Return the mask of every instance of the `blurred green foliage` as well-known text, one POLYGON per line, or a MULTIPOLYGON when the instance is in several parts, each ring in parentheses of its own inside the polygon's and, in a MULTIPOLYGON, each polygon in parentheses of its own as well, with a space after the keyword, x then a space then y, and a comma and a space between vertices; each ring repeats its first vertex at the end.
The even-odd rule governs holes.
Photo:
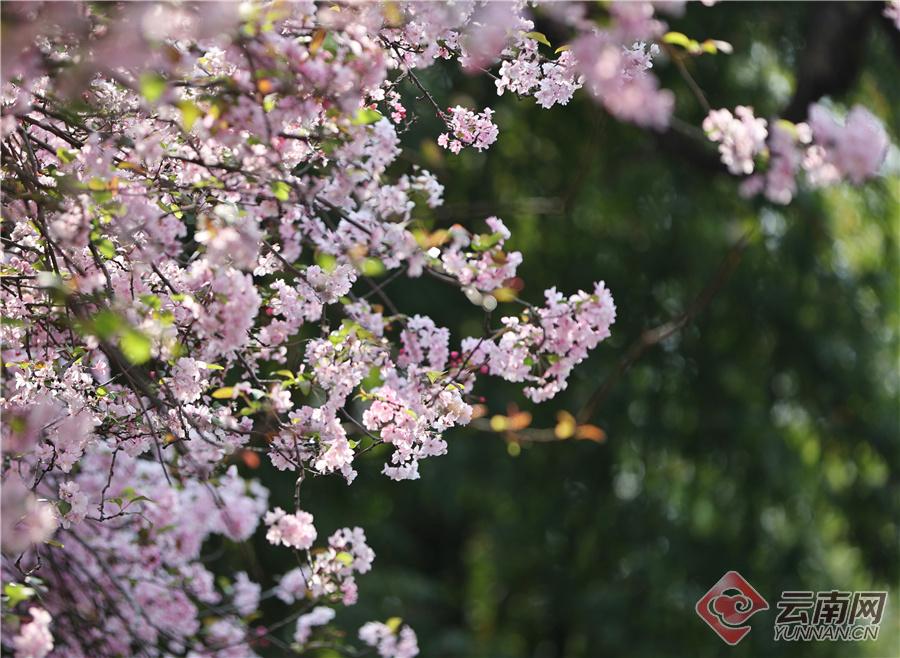
MULTIPOLYGON (((374 571, 360 578, 360 604, 337 614, 346 629, 399 613, 418 631, 423 657, 542 658, 613 656, 900 656, 898 526, 900 519, 898 403, 898 240, 900 236, 900 182, 896 147, 889 156, 889 175, 861 189, 802 192, 789 208, 739 198, 737 181, 643 131, 614 122, 580 93, 568 107, 543 110, 509 95, 497 99, 490 79, 435 68, 423 80, 445 105, 495 106, 501 137, 491 151, 450 156, 433 144, 441 127, 409 88, 407 100, 422 117, 405 136, 405 163, 429 167, 447 186, 447 204, 423 221, 433 229, 458 223, 479 230, 486 215, 502 216, 513 232, 511 247, 525 253, 523 297, 536 303, 551 284, 568 294, 604 278, 620 307, 612 337, 578 368, 565 394, 545 405, 530 405, 511 386, 488 382, 475 392, 488 398, 491 413, 504 413, 509 402, 533 412, 537 427, 552 427, 556 410, 578 410, 642 331, 675 317, 709 281, 731 244, 752 227, 753 236, 735 273, 705 311, 684 330, 652 349, 617 383, 592 420, 608 433, 608 441, 525 444, 519 456, 511 456, 501 436, 465 429, 449 435, 450 455, 423 463, 421 481, 393 483, 379 474, 383 453, 361 460, 359 481, 351 488, 332 478, 304 483, 303 500, 324 536, 340 525, 362 525, 377 553, 374 571), (890 589, 887 611, 878 643, 774 642, 771 631, 781 590, 890 589), (693 612, 696 600, 729 569, 739 570, 772 606, 752 619, 753 632, 737 647, 726 647, 693 612)), ((793 67, 805 45, 804 30, 817 6, 725 3, 709 9, 694 5, 670 26, 694 37, 725 39, 735 45, 734 55, 703 56, 688 65, 713 107, 752 104, 762 117, 782 112, 795 86, 793 67)), ((873 29, 864 45, 861 74, 839 104, 864 103, 885 121, 894 143, 900 142, 900 91, 896 52, 885 30, 873 29)), ((480 314, 458 292, 435 281, 397 281, 387 288, 406 311, 427 313, 451 328, 454 338, 481 334, 480 314)), ((678 95, 677 116, 696 127, 705 113, 671 64, 661 63, 656 71, 678 95)), ((271 587, 273 575, 293 566, 289 552, 258 543, 258 575, 271 587)), ((284 484, 273 491, 273 504, 291 505, 293 481, 263 465, 266 476, 284 484)), ((285 614, 276 602, 267 602, 266 614, 285 614)))

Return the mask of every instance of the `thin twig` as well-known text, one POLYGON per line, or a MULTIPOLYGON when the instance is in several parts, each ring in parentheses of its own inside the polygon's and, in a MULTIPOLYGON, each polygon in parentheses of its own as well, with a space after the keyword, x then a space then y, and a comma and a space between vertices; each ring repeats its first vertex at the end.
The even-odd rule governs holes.
POLYGON ((755 231, 755 227, 750 229, 730 248, 710 281, 681 314, 670 321, 656 327, 646 330, 633 342, 617 365, 591 396, 576 416, 579 424, 587 422, 605 400, 616 383, 647 350, 678 332, 694 320, 709 304, 729 279, 739 264, 743 254, 755 231))

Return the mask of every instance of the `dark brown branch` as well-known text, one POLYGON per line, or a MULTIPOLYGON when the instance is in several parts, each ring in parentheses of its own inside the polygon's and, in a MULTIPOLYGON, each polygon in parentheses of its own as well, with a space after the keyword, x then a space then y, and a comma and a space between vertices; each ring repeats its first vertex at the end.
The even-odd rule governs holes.
POLYGON ((615 384, 646 351, 678 332, 693 321, 710 303, 727 282, 741 261, 742 256, 752 237, 754 229, 750 229, 730 248, 711 280, 682 313, 670 321, 656 327, 646 330, 633 342, 615 368, 595 391, 576 416, 579 424, 588 422, 609 394, 615 384))

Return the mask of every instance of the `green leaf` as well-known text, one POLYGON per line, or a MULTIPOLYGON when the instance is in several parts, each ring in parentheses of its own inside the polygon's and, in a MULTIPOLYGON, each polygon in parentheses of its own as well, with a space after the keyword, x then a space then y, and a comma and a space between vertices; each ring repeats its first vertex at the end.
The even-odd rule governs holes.
POLYGON ((234 391, 233 387, 223 387, 214 391, 211 395, 214 399, 229 399, 233 398, 234 391))
POLYGON ((101 310, 91 319, 89 331, 99 338, 105 340, 111 338, 118 330, 122 324, 122 320, 118 314, 108 310, 101 310))
POLYGON ((565 51, 567 51, 571 49, 571 45, 569 44, 565 44, 555 49, 554 54, 559 54, 565 51))
POLYGON ((337 266, 337 260, 333 255, 321 252, 320 252, 315 255, 316 264, 320 266, 326 273, 332 273, 337 266))
POLYGON ((31 598, 35 593, 34 589, 18 583, 7 583, 3 588, 3 593, 7 598, 9 607, 14 607, 18 604, 31 598))
POLYGON ((169 349, 172 355, 173 359, 177 360, 187 353, 187 349, 180 340, 174 343, 169 349))
POLYGON ((363 388, 370 390, 377 388, 383 384, 383 380, 381 376, 381 372, 379 367, 373 366, 362 383, 363 388))
POLYGON ((138 298, 147 306, 155 310, 159 310, 161 307, 161 302, 160 298, 156 295, 150 294, 144 294, 138 298))
POLYGON ((173 311, 166 310, 164 311, 154 311, 153 317, 159 321, 161 325, 166 326, 171 326, 174 322, 175 319, 173 311))
POLYGON ((57 157, 62 163, 67 164, 75 160, 76 154, 72 151, 65 148, 59 147, 56 152, 57 157))
POLYGON ((113 259, 116 255, 116 251, 114 243, 109 238, 104 238, 94 243, 99 252, 107 259, 113 259))
POLYGON ((481 252, 489 250, 496 245, 503 239, 503 235, 498 232, 487 234, 476 235, 472 242, 471 246, 474 251, 481 252))
POLYGON ((369 108, 360 108, 351 120, 351 125, 368 125, 377 122, 382 118, 382 114, 376 110, 369 108))
POLYGON ((71 511, 72 505, 67 501, 61 500, 57 502, 57 507, 60 513, 60 514, 64 515, 71 511))
POLYGON ((359 264, 359 268, 362 274, 371 277, 381 276, 387 270, 382 262, 382 261, 376 258, 366 258, 359 264))
POLYGON ((181 121, 183 129, 189 132, 198 118, 204 113, 193 101, 187 100, 183 100, 178 103, 178 106, 181 112, 181 121))
POLYGON ((274 196, 280 201, 285 202, 289 200, 291 188, 289 184, 284 181, 274 181, 270 184, 270 188, 272 191, 274 196))
POLYGON ((437 381, 445 374, 441 371, 427 371, 426 375, 432 385, 437 381))
POLYGON ((346 551, 338 552, 334 558, 346 566, 350 566, 352 564, 354 559, 352 554, 346 551))
POLYGON ((670 31, 662 37, 663 42, 666 43, 680 46, 686 49, 691 49, 692 44, 696 43, 695 41, 686 35, 680 32, 670 31))
POLYGON ((133 364, 140 365, 150 360, 152 343, 149 337, 143 333, 137 330, 129 328, 122 335, 119 342, 119 346, 126 358, 133 364))
POLYGON ((543 33, 535 31, 524 33, 524 36, 534 40, 549 47, 553 47, 548 39, 543 33))
POLYGON ((166 89, 166 81, 158 73, 148 72, 141 75, 140 80, 140 89, 143 96, 148 102, 153 103, 160 99, 166 89))
POLYGON ((206 365, 206 369, 211 370, 223 370, 226 369, 222 366, 217 364, 207 363, 206 365))

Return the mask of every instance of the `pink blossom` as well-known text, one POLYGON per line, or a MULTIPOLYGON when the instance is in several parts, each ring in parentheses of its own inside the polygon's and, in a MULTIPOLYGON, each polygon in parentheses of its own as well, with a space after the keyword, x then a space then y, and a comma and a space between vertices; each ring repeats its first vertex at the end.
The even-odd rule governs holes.
POLYGON ((493 109, 487 108, 478 114, 459 106, 449 109, 445 119, 449 132, 441 134, 438 139, 438 144, 457 155, 464 147, 471 146, 479 151, 485 150, 496 141, 498 134, 498 128, 492 121, 493 109))
POLYGON ((285 603, 289 604, 303 597, 307 589, 307 580, 301 568, 294 568, 286 573, 281 577, 275 590, 276 596, 285 603))
POLYGON ((44 658, 53 650, 54 640, 49 628, 51 621, 51 615, 41 608, 31 607, 28 612, 31 617, 31 621, 22 625, 18 634, 13 638, 12 643, 15 648, 15 658, 44 658))
POLYGON ((232 268, 221 270, 210 278, 210 273, 199 268, 195 268, 198 278, 197 283, 203 286, 207 281, 214 300, 206 307, 193 306, 198 319, 197 326, 204 336, 209 339, 202 353, 210 358, 233 352, 244 346, 248 340, 248 333, 252 326, 260 305, 260 298, 251 277, 232 268))
POLYGON ((335 611, 331 608, 323 606, 317 606, 310 612, 302 615, 298 618, 294 637, 294 641, 302 645, 308 641, 314 627, 324 625, 330 622, 335 616, 335 611))
POLYGON ((576 91, 582 87, 582 79, 576 69, 574 57, 570 51, 563 51, 555 63, 545 63, 540 66, 543 76, 538 84, 538 89, 534 94, 535 99, 541 107, 547 109, 556 104, 567 105, 576 91))
POLYGON ((835 116, 820 104, 814 104, 810 107, 808 122, 811 128, 814 142, 825 149, 824 159, 834 165, 841 175, 856 185, 876 175, 886 156, 889 142, 887 134, 881 122, 868 110, 858 105, 851 109, 843 123, 839 122, 835 116))
POLYGON ((261 586, 251 581, 245 572, 238 572, 235 576, 233 599, 233 604, 235 608, 240 614, 245 616, 255 612, 258 608, 260 598, 261 586))
POLYGON ((397 363, 401 367, 408 367, 413 364, 425 367, 431 370, 442 370, 446 364, 449 352, 449 330, 445 328, 438 328, 431 319, 417 315, 408 320, 406 328, 401 335, 402 347, 397 363))
MULTIPOLYGON (((620 30, 596 30, 581 35, 571 44, 577 70, 583 75, 585 88, 618 119, 656 130, 667 128, 674 105, 674 97, 670 91, 660 89, 657 79, 648 72, 652 65, 652 57, 659 48, 634 39, 647 39, 647 36, 631 36, 656 32, 642 23, 649 18, 642 10, 636 13, 629 9, 624 9, 619 15, 635 21, 629 27, 620 26, 620 30), (631 40, 629 44, 622 43, 623 34, 627 34, 631 40)), ((645 3, 632 3, 639 6, 645 3)))
POLYGON ((4 480, 0 495, 2 499, 2 544, 4 553, 13 555, 23 552, 31 546, 49 539, 55 531, 57 526, 56 518, 50 503, 35 496, 18 477, 9 477, 4 480))
POLYGON ((366 544, 366 537, 362 528, 356 527, 352 528, 343 528, 335 532, 329 539, 329 546, 340 551, 349 552, 352 557, 351 569, 358 573, 367 573, 371 568, 376 553, 366 544))
POLYGON ((566 298, 554 289, 545 291, 546 305, 536 310, 536 318, 529 313, 524 318, 506 317, 501 320, 505 329, 495 341, 480 341, 470 338, 463 341, 463 350, 471 351, 474 363, 486 366, 490 374, 515 382, 527 381, 531 383, 523 392, 536 403, 547 400, 566 388, 568 375, 575 366, 587 357, 588 352, 610 335, 610 327, 616 318, 616 308, 610 293, 602 281, 595 285, 592 294, 581 291, 566 298))
MULTIPOLYGON (((451 227, 450 232, 453 241, 443 251, 437 250, 433 257, 439 257, 443 270, 455 277, 463 286, 469 286, 476 290, 488 292, 503 286, 505 281, 515 276, 518 266, 522 261, 522 254, 517 251, 508 251, 504 249, 506 241, 510 238, 510 232, 498 217, 488 217, 485 223, 492 232, 473 236, 460 226, 451 227)), ((479 296, 470 295, 472 303, 479 303, 483 299, 479 296)))
MULTIPOLYGON (((354 605, 375 557, 362 528, 340 528, 320 546, 311 514, 270 507, 257 456, 264 449, 275 468, 306 478, 336 474, 353 483, 357 456, 379 442, 388 446, 381 471, 393 480, 419 478, 422 460, 447 453, 446 431, 471 423, 477 378, 485 374, 521 384, 531 401, 545 401, 565 389, 574 368, 609 335, 617 309, 603 282, 569 296, 549 288, 543 305, 531 306, 518 280, 523 257, 505 223, 490 216, 482 228, 432 231, 430 210, 443 204, 445 182, 401 158, 407 128, 432 102, 403 102, 435 61, 459 61, 470 73, 490 66, 498 94, 509 91, 547 108, 568 104, 581 87, 613 117, 658 131, 669 126, 675 99, 654 74, 665 25, 656 12, 683 6, 617 2, 588 11, 583 4, 554 4, 537 10, 560 23, 566 42, 547 46, 521 3, 342 3, 340 9, 308 1, 247 10, 241 17, 204 6, 129 5, 112 14, 48 2, 14 8, 17 28, 5 44, 2 130, 15 161, 36 172, 25 194, 4 195, 4 264, 3 325, 3 553, 43 579, 41 604, 8 647, 20 658, 49 654, 130 656, 140 646, 192 658, 244 658, 271 624, 255 620, 262 589, 242 571, 220 584, 205 564, 205 545, 249 542, 264 521, 270 543, 306 552, 302 565, 274 578, 279 600, 313 608, 298 618, 295 639, 308 644, 315 628, 331 624, 336 605, 354 605), (414 281, 427 274, 454 287, 460 304, 475 306, 491 329, 460 341, 434 320, 390 301, 388 284, 401 274, 414 281), (104 631, 73 636, 72 611, 104 631), (64 547, 46 545, 60 523, 64 547), (64 99, 80 99, 77 118, 64 99), (500 310, 513 293, 524 298, 500 310)), ((875 116, 854 107, 844 121, 814 105, 808 126, 758 120, 748 108, 712 112, 706 126, 730 169, 744 178, 741 188, 780 204, 792 200, 801 184, 858 183, 877 174, 889 142, 875 116)), ((457 107, 437 113, 447 126, 437 142, 452 152, 488 149, 499 138, 495 112, 457 107)), ((383 657, 408 658, 419 653, 414 632, 403 624, 371 622, 359 636, 383 657)), ((458 91, 437 88, 426 98, 455 99, 458 91)))
POLYGON ((463 49, 462 65, 466 68, 474 72, 494 62, 508 41, 509 32, 521 27, 522 20, 514 3, 502 2, 489 2, 478 6, 474 13, 467 22, 460 44, 463 49))
POLYGON ((703 128, 710 140, 719 143, 719 150, 722 161, 732 174, 751 174, 754 170, 754 158, 764 150, 768 134, 766 120, 754 116, 752 107, 738 106, 735 110, 734 116, 728 109, 711 110, 703 123, 703 128))
POLYGON ((196 607, 183 592, 165 587, 157 583, 144 581, 137 584, 134 589, 134 596, 136 601, 146 613, 148 622, 158 628, 166 628, 168 632, 177 637, 187 637, 196 633, 199 627, 196 607))
POLYGON ((382 658, 414 658, 419 652, 416 635, 410 627, 405 625, 395 630, 383 623, 371 621, 363 625, 359 631, 359 638, 368 645, 374 647, 382 658))
POLYGON ((206 368, 207 363, 187 357, 180 357, 172 371, 169 386, 174 396, 184 402, 193 402, 199 399, 202 393, 208 385, 208 372, 206 368))
POLYGON ((287 514, 281 507, 277 507, 272 511, 265 514, 265 522, 269 529, 265 537, 271 544, 282 545, 300 550, 304 550, 310 548, 315 540, 317 533, 313 523, 313 516, 307 512, 299 510, 293 514, 287 514))
POLYGON ((65 529, 82 522, 87 514, 88 510, 89 500, 87 495, 80 491, 80 485, 74 481, 69 481, 60 484, 59 489, 60 501, 66 504, 68 508, 66 512, 62 514, 61 520, 61 524, 65 529))

